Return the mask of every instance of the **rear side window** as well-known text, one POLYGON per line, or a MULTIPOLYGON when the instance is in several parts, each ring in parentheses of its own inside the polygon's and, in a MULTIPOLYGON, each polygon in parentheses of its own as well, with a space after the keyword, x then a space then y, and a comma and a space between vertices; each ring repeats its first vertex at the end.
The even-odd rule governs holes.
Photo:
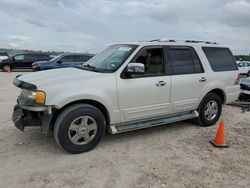
POLYGON ((238 70, 236 63, 231 52, 228 48, 227 48, 209 47, 204 47, 202 48, 206 56, 213 71, 217 72, 222 71, 227 71, 238 70))
POLYGON ((65 56, 59 60, 62 62, 74 62, 74 56, 72 55, 68 55, 66 56, 65 56))
POLYGON ((34 54, 25 54, 24 56, 25 60, 32 61, 36 61, 37 59, 36 55, 34 54))
POLYGON ((74 58, 74 62, 85 62, 90 59, 90 56, 84 55, 75 55, 74 58))
POLYGON ((73 61, 76 62, 81 62, 82 60, 82 56, 78 55, 76 55, 73 57, 73 61))
POLYGON ((169 51, 172 64, 172 71, 174 75, 183 74, 189 74, 200 73, 204 72, 203 68, 202 68, 200 60, 194 49, 188 47, 186 48, 170 48, 169 51))

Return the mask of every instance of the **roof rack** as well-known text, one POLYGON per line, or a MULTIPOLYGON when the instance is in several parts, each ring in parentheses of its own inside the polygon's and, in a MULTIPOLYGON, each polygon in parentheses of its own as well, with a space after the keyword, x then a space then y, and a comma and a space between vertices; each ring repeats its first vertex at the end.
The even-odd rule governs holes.
POLYGON ((209 44, 213 44, 217 45, 219 43, 208 41, 194 40, 182 40, 168 39, 152 39, 154 40, 144 41, 139 41, 142 42, 178 42, 193 43, 200 43, 209 44))

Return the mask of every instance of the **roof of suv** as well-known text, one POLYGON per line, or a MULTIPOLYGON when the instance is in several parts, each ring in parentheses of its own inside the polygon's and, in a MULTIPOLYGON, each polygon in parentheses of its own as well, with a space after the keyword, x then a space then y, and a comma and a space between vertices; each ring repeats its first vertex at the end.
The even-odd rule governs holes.
POLYGON ((138 42, 132 44, 135 44, 144 46, 151 45, 166 45, 183 46, 198 46, 202 47, 206 46, 213 47, 225 47, 220 45, 215 42, 203 41, 187 40, 171 40, 173 39, 167 40, 163 40, 157 39, 155 40, 146 41, 142 41, 138 42))

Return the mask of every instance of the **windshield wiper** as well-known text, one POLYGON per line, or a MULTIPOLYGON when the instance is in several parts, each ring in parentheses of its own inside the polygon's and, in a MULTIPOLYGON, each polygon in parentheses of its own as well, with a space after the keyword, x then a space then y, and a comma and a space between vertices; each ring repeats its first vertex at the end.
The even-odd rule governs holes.
POLYGON ((96 72, 98 72, 97 68, 94 66, 87 64, 83 64, 82 68, 83 66, 83 68, 87 68, 96 72))

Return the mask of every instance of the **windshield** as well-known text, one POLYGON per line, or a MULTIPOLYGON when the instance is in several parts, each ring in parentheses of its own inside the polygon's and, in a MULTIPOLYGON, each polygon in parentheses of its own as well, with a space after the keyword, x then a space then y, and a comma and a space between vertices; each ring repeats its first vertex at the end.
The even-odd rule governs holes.
POLYGON ((107 48, 103 51, 92 58, 88 61, 83 64, 82 63, 82 68, 86 68, 87 69, 96 71, 101 72, 113 72, 117 70, 126 60, 134 51, 138 46, 136 45, 120 44, 122 45, 113 45, 107 48))

